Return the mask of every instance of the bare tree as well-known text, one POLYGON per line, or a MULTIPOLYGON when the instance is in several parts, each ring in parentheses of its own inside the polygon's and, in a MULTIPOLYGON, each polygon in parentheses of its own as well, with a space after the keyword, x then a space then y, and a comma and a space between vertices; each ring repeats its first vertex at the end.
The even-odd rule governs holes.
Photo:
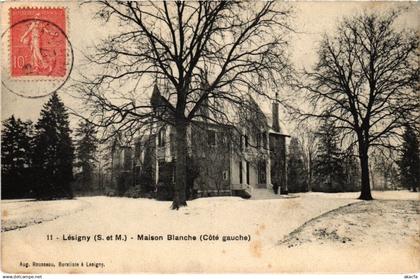
POLYGON ((305 123, 300 123, 297 128, 295 133, 298 137, 299 140, 302 145, 304 156, 304 160, 307 170, 307 177, 308 191, 312 191, 312 186, 314 181, 313 170, 314 160, 316 156, 318 148, 318 138, 315 131, 317 127, 311 127, 305 123))
POLYGON ((392 11, 384 14, 370 14, 366 13, 345 19, 340 23, 335 34, 331 35, 325 35, 318 51, 319 59, 312 72, 305 72, 305 83, 303 87, 308 95, 313 106, 313 111, 304 115, 313 117, 322 118, 328 117, 333 120, 335 126, 342 130, 342 136, 349 136, 352 141, 358 145, 358 152, 361 168, 361 192, 360 199, 368 200, 372 199, 370 188, 369 171, 369 151, 371 147, 395 145, 402 131, 402 123, 418 121, 419 116, 418 87, 418 37, 414 30, 395 30, 395 23, 400 12, 392 11))
POLYGON ((186 205, 185 189, 186 183, 187 127, 195 119, 205 119, 214 123, 226 123, 235 121, 234 108, 245 107, 248 93, 270 97, 261 85, 261 81, 280 82, 289 70, 289 64, 285 53, 287 42, 286 34, 290 31, 289 25, 290 7, 281 7, 279 3, 272 1, 255 3, 251 1, 137 1, 100 1, 90 2, 99 7, 96 15, 106 23, 115 25, 115 32, 96 46, 93 54, 89 56, 90 68, 98 72, 93 77, 86 74, 78 86, 92 110, 91 118, 104 129, 112 125, 118 126, 118 131, 130 136, 148 125, 170 125, 176 129, 176 185, 172 208, 177 209, 186 205), (158 91, 150 104, 151 81, 154 79, 165 86, 164 92, 158 91), (208 73, 209 80, 203 88, 202 76, 204 72, 208 73), (209 113, 202 113, 205 107, 209 113))

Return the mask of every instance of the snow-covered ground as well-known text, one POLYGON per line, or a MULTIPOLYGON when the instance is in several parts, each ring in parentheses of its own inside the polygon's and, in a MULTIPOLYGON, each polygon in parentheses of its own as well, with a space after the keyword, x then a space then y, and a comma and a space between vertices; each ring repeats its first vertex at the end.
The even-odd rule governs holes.
POLYGON ((74 213, 87 207, 89 203, 79 200, 60 200, 46 201, 24 200, 2 200, 2 221, 1 232, 5 231, 17 229, 44 222, 53 220, 59 217, 74 213))
POLYGON ((289 246, 287 247, 304 246, 311 243, 315 243, 327 246, 334 246, 338 249, 349 245, 355 247, 362 247, 367 243, 371 245, 375 244, 381 247, 385 246, 398 248, 411 249, 415 247, 420 250, 420 202, 412 200, 376 200, 374 201, 365 201, 338 208, 316 218, 306 223, 291 233, 283 240, 279 244, 289 246))
MULTIPOLYGON (((327 194, 319 193, 295 194, 293 198, 268 199, 266 194, 262 200, 245 200, 235 197, 219 197, 198 199, 189 202, 187 207, 176 211, 168 210, 171 203, 145 199, 100 197, 78 198, 72 208, 63 204, 70 201, 51 201, 49 207, 37 202, 2 202, 3 219, 7 225, 7 216, 17 216, 28 211, 20 210, 16 203, 37 209, 36 217, 42 219, 54 210, 52 204, 56 204, 57 208, 65 208, 73 212, 54 220, 2 233, 2 271, 15 272, 19 271, 40 273, 49 272, 229 272, 369 272, 377 271, 404 272, 419 270, 418 254, 411 249, 396 249, 394 245, 388 246, 386 242, 370 243, 373 237, 366 238, 366 245, 350 246, 322 245, 317 241, 291 248, 286 245, 279 245, 279 241, 285 239, 292 232, 321 215, 328 216, 329 211, 357 202, 358 193, 327 194), (219 240, 209 241, 167 241, 167 234, 196 236, 205 235, 219 236, 219 240), (97 262, 105 265, 85 267, 58 267, 58 262, 97 262), (55 268, 33 267, 24 268, 18 264, 32 261, 57 263, 55 268), (222 236, 250 236, 250 241, 221 241, 222 236), (137 235, 163 236, 164 241, 151 241, 137 240, 137 235), (67 235, 90 236, 90 241, 69 241, 67 235), (114 239, 109 241, 93 241, 92 237, 99 234, 105 237, 113 234, 114 239), (127 235, 127 241, 115 241, 115 234, 127 235), (54 240, 47 240, 47 235, 52 235, 54 240)), ((397 192, 373 192, 374 198, 389 199, 409 200, 418 205, 419 195, 405 191, 397 192)), ((369 218, 380 218, 375 214, 370 217, 355 218, 355 222, 372 223, 370 235, 374 236, 376 228, 369 218)), ((345 221, 346 214, 332 215, 332 222, 328 228, 345 221)), ((418 222, 419 213, 413 210, 409 232, 416 231, 411 222, 418 222)), ((386 222, 394 220, 400 225, 399 219, 408 216, 397 212, 386 222)), ((377 233, 383 234, 385 230, 394 231, 394 227, 379 225, 377 233)), ((390 242, 399 235, 390 234, 388 238, 390 242)), ((419 242, 418 233, 412 239, 413 243, 419 242)), ((371 211, 368 205, 364 207, 364 213, 371 211)))

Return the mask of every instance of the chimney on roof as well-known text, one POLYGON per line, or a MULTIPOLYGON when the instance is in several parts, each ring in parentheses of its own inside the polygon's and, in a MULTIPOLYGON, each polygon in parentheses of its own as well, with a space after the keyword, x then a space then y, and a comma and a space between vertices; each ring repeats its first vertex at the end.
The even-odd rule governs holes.
POLYGON ((273 121, 272 125, 272 129, 277 132, 280 132, 279 117, 279 106, 277 100, 278 95, 276 91, 276 96, 275 100, 272 105, 272 121, 273 121))

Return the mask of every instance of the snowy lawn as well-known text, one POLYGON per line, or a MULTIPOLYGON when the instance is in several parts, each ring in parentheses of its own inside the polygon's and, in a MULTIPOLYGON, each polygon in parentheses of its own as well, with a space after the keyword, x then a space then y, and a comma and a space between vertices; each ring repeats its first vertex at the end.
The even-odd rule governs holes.
MULTIPOLYGON (((235 197, 223 197, 205 198, 189 201, 188 206, 177 211, 168 210, 171 203, 152 200, 109 197, 87 197, 76 200, 89 204, 85 209, 52 221, 2 233, 3 270, 11 272, 23 271, 42 272, 252 272, 367 272, 382 271, 407 272, 420 267, 412 263, 413 253, 410 249, 398 251, 392 249, 385 251, 370 243, 356 247, 326 246, 316 242, 312 242, 309 250, 304 244, 293 248, 278 243, 305 223, 340 207, 359 202, 357 193, 328 194, 318 193, 293 194, 293 198, 276 197, 272 199, 252 200, 245 200, 235 197), (31 267, 23 269, 18 265, 20 261, 31 262, 35 260, 51 262, 64 261, 90 261, 103 263, 104 267, 64 267, 52 269, 40 267, 31 267), (168 241, 165 237, 169 234, 181 236, 190 235, 199 236, 203 234, 222 236, 250 235, 251 241, 168 241), (69 241, 62 239, 69 235, 92 236, 100 234, 104 236, 119 234, 127 235, 128 241, 69 241), (164 241, 137 241, 137 235, 164 236, 164 241), (388 258, 383 257, 384 252, 390 252, 388 258), (47 235, 53 235, 53 240, 47 240, 47 235)), ((373 192, 375 198, 408 200, 418 200, 418 194, 403 191, 390 193, 373 192)), ((394 231, 394 227, 380 226, 378 233, 384 233, 383 230, 394 231)), ((345 222, 340 217, 334 218, 333 223, 345 222)), ((390 216, 399 223, 400 214, 390 216)), ((362 212, 371 210, 368 205, 362 212)), ((412 218, 419 217, 416 212, 412 218)), ((357 207, 358 203, 348 207, 357 207)), ((410 232, 415 227, 410 225, 410 232)), ((368 236, 367 241, 373 240, 368 236)))
POLYGON ((1 204, 2 214, 1 232, 6 231, 13 230, 44 222, 53 220, 59 217, 74 213, 87 207, 90 203, 75 199, 73 200, 55 200, 47 201, 25 200, 2 200, 1 204))
POLYGON ((417 247, 420 252, 420 201, 410 200, 375 200, 373 201, 365 201, 338 208, 314 219, 306 223, 287 236, 280 244, 286 245, 290 248, 311 243, 328 246, 334 246, 338 249, 349 245, 355 247, 363 247, 366 243, 380 247, 386 246, 391 247, 410 249, 417 247))

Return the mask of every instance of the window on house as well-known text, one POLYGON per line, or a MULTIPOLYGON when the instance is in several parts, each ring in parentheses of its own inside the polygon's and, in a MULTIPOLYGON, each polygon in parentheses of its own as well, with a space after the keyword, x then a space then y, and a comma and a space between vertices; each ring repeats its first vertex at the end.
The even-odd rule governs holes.
POLYGON ((246 135, 242 135, 240 139, 240 149, 243 150, 247 148, 248 146, 248 136, 246 135))
POLYGON ((267 141, 266 134, 263 132, 259 133, 258 133, 256 138, 257 142, 256 145, 257 143, 257 148, 266 148, 267 141))
POLYGON ((265 184, 266 182, 266 161, 262 160, 263 161, 259 161, 258 166, 258 183, 261 184, 265 184))
POLYGON ((223 145, 227 143, 226 135, 222 134, 218 134, 220 135, 220 141, 223 145))
POLYGON ((216 146, 216 131, 212 130, 208 130, 207 132, 208 140, 208 145, 211 146, 216 146))
POLYGON ((159 131, 158 136, 158 146, 161 147, 165 146, 165 129, 163 128, 159 131))
POLYGON ((260 148, 267 149, 267 137, 265 133, 263 133, 265 132, 259 133, 258 139, 259 137, 259 143, 258 147, 260 148))
POLYGON ((228 179, 228 171, 223 171, 223 180, 227 181, 228 179))
POLYGON ((239 181, 241 185, 243 182, 242 166, 242 161, 240 161, 239 164, 239 181))
POLYGON ((250 167, 249 162, 246 162, 246 182, 249 186, 250 182, 250 176, 249 171, 250 167))
POLYGON ((159 160, 158 163, 158 174, 157 172, 158 178, 158 182, 161 182, 163 180, 164 172, 164 166, 165 162, 163 160, 159 160))

